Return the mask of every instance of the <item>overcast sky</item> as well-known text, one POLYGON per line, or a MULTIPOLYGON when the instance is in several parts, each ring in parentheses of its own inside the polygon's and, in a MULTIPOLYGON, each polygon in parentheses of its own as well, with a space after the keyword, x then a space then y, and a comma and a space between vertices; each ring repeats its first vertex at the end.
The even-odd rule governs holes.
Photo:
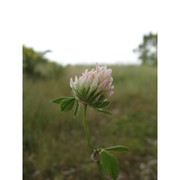
POLYGON ((138 63, 137 55, 132 52, 142 40, 143 35, 150 32, 157 33, 157 14, 156 1, 154 0, 149 1, 143 0, 129 0, 123 1, 119 0, 115 1, 113 0, 105 1, 93 0, 89 1, 83 0, 66 0, 62 1, 58 0, 35 0, 28 1, 30 2, 25 1, 24 9, 23 44, 29 47, 33 47, 36 51, 43 51, 49 49, 53 51, 45 55, 50 59, 56 61, 62 64, 93 63, 97 62, 100 63, 121 63, 125 64, 130 63, 138 63))

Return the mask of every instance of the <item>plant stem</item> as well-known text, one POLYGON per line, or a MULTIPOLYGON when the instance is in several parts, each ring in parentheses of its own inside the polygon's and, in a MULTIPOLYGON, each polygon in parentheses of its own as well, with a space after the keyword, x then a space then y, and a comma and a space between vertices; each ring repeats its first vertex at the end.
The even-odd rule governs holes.
MULTIPOLYGON (((93 151, 94 149, 90 135, 89 130, 87 124, 87 120, 86 116, 87 112, 87 104, 85 104, 84 107, 83 122, 83 126, 85 133, 86 138, 89 146, 90 151, 93 151)), ((101 178, 101 180, 104 180, 105 179, 102 171, 100 166, 100 162, 98 159, 97 163, 101 178)))
POLYGON ((87 104, 85 104, 84 107, 83 124, 83 125, 85 133, 86 138, 89 146, 90 150, 93 150, 93 146, 89 131, 87 124, 86 111, 87 113, 87 104))

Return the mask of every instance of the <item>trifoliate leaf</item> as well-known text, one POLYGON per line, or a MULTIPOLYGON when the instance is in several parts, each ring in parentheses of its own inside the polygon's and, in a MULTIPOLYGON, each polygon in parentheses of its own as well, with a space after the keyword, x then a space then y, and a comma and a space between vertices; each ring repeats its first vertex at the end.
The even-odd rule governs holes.
POLYGON ((117 145, 119 146, 114 146, 106 148, 104 148, 105 150, 112 151, 124 152, 129 150, 129 148, 125 146, 123 146, 117 145))
POLYGON ((71 110, 73 107, 75 100, 75 98, 68 98, 70 99, 65 99, 61 101, 60 105, 61 109, 62 112, 66 112, 71 110))
POLYGON ((109 176, 113 178, 113 180, 117 180, 116 179, 119 173, 119 168, 117 159, 111 154, 108 152, 104 150, 103 149, 100 153, 100 164, 103 171, 104 172, 108 174, 109 176))

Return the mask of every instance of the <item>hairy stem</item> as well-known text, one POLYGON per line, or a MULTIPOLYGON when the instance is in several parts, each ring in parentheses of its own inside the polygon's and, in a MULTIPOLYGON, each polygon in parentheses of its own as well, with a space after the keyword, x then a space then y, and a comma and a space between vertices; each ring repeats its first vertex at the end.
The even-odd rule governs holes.
POLYGON ((91 150, 95 149, 93 147, 93 146, 89 131, 87 124, 86 111, 87 113, 87 106, 85 103, 84 108, 83 122, 83 126, 85 133, 86 138, 90 149, 91 150))

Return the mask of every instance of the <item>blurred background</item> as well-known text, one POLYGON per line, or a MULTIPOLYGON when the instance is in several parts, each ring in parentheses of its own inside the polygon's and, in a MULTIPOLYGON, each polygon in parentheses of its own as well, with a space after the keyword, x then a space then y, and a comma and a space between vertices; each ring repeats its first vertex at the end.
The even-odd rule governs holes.
POLYGON ((149 3, 139 0, 135 2, 129 0, 125 2, 113 1, 94 1, 90 2, 80 1, 46 1, 30 2, 26 4, 27 8, 24 13, 27 18, 23 40, 24 43, 23 48, 23 179, 28 180, 86 180, 99 179, 99 173, 95 163, 91 161, 88 150, 87 144, 82 126, 82 111, 80 110, 75 121, 72 117, 73 112, 66 113, 62 113, 57 105, 50 103, 50 100, 62 96, 71 96, 71 90, 69 84, 70 77, 79 76, 86 69, 94 68, 95 63, 106 64, 108 68, 112 68, 113 83, 115 87, 115 94, 110 98, 111 104, 107 107, 113 115, 109 116, 96 112, 89 108, 88 111, 88 121, 89 127, 93 140, 98 147, 112 146, 117 144, 128 146, 131 151, 121 154, 117 153, 114 155, 118 158, 120 169, 119 180, 157 180, 157 46, 156 11, 154 2, 149 3))

